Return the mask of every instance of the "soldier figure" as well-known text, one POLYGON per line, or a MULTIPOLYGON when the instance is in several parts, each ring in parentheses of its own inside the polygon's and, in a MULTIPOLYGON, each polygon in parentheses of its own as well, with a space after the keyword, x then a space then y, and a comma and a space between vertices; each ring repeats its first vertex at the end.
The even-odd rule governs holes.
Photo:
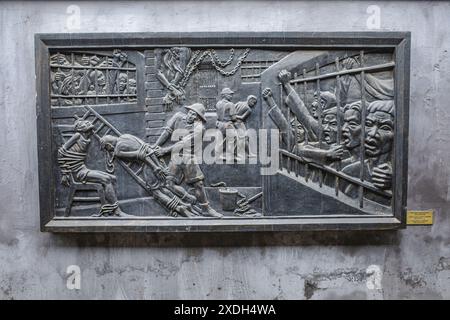
POLYGON ((204 130, 204 123, 206 122, 205 113, 205 108, 200 102, 186 107, 188 113, 178 112, 169 119, 163 132, 156 142, 156 147, 155 154, 160 157, 170 153, 174 150, 183 150, 183 158, 181 163, 174 158, 175 154, 171 154, 171 159, 168 166, 170 174, 167 178, 167 183, 172 188, 179 186, 184 182, 194 188, 196 200, 202 210, 202 215, 206 216, 219 218, 223 216, 214 210, 209 204, 204 185, 204 176, 202 171, 195 156, 201 147, 201 143, 204 130), (177 142, 167 147, 161 147, 169 138, 173 141, 179 138, 176 134, 181 133, 175 130, 187 130, 188 134, 183 137, 177 142))
POLYGON ((234 92, 229 88, 224 88, 221 92, 221 97, 222 99, 217 102, 216 107, 217 119, 216 123, 216 127, 221 133, 224 140, 224 144, 216 143, 215 150, 216 158, 226 159, 224 158, 223 151, 233 152, 233 159, 234 157, 234 137, 235 135, 227 137, 227 131, 230 133, 236 133, 236 128, 234 124, 236 114, 235 107, 234 103, 231 102, 234 92), (226 148, 227 144, 230 147, 226 148))

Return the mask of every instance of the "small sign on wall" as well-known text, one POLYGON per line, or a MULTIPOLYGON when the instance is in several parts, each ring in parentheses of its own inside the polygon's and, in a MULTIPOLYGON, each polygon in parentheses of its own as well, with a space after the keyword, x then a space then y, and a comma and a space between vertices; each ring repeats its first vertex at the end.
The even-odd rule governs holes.
POLYGON ((407 225, 433 225, 433 217, 434 211, 432 210, 408 210, 407 215, 407 225))

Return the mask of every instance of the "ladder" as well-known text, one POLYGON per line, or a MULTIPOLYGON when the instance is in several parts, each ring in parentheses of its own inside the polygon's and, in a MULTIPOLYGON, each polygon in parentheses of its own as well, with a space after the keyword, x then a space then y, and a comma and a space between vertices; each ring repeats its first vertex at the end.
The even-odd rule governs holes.
MULTIPOLYGON (((109 134, 114 135, 118 137, 121 135, 120 131, 118 130, 109 122, 101 115, 95 111, 92 107, 86 106, 85 105, 86 113, 80 118, 84 120, 89 120, 95 127, 94 132, 94 136, 99 139, 109 134)), ((143 174, 145 164, 141 164, 138 168, 132 169, 135 163, 131 161, 126 161, 119 159, 117 159, 118 162, 125 170, 143 189, 152 194, 151 190, 145 181, 143 174)))

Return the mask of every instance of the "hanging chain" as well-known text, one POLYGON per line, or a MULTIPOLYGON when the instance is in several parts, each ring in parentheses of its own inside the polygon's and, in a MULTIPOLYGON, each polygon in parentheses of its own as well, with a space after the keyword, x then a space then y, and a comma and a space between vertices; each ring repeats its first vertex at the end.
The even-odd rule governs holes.
POLYGON ((185 87, 189 79, 192 74, 197 68, 198 66, 209 53, 209 50, 204 51, 199 57, 200 51, 201 50, 197 50, 194 54, 192 58, 190 60, 186 68, 184 78, 180 81, 180 85, 183 89, 185 87))
POLYGON ((243 61, 248 55, 250 51, 250 48, 247 48, 244 52, 238 59, 236 64, 232 70, 226 72, 223 68, 231 64, 231 63, 234 58, 234 51, 233 47, 230 51, 230 55, 228 59, 224 62, 220 61, 219 57, 214 49, 209 49, 200 54, 200 50, 195 51, 192 57, 187 65, 185 70, 183 79, 180 81, 179 85, 181 88, 185 87, 188 81, 192 74, 197 68, 199 64, 203 61, 206 56, 210 56, 212 64, 216 70, 224 76, 230 76, 235 74, 241 65, 243 61))
POLYGON ((222 74, 224 76, 230 76, 235 74, 241 65, 244 59, 248 56, 250 49, 251 48, 247 48, 243 54, 239 57, 237 62, 235 66, 232 70, 228 71, 226 71, 219 67, 214 60, 215 59, 212 59, 212 63, 216 70, 222 74))
POLYGON ((234 57, 234 48, 231 48, 230 51, 230 55, 227 61, 223 62, 221 61, 216 52, 214 49, 210 49, 211 55, 210 55, 212 60, 216 59, 215 60, 215 61, 220 67, 224 68, 230 64, 231 64, 232 61, 234 57))

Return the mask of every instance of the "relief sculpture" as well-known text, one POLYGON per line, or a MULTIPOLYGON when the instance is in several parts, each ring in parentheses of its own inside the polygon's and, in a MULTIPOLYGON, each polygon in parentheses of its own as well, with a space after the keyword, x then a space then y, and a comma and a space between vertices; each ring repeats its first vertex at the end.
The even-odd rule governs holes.
POLYGON ((104 55, 74 52, 70 53, 58 53, 54 54, 50 57, 51 77, 52 106, 65 106, 89 104, 116 103, 131 102, 136 100, 136 70, 135 65, 128 61, 127 54, 118 49, 112 52, 111 55, 104 55))
POLYGON ((268 222, 278 218, 363 216, 386 217, 394 215, 398 149, 398 105, 396 79, 397 59, 391 48, 367 49, 330 48, 324 49, 230 46, 186 46, 136 48, 129 47, 76 49, 51 49, 48 60, 49 70, 49 101, 52 112, 52 141, 55 166, 52 172, 58 183, 55 189, 55 216, 65 219, 83 218, 103 221, 140 219, 206 221, 232 224, 240 219, 268 222))

